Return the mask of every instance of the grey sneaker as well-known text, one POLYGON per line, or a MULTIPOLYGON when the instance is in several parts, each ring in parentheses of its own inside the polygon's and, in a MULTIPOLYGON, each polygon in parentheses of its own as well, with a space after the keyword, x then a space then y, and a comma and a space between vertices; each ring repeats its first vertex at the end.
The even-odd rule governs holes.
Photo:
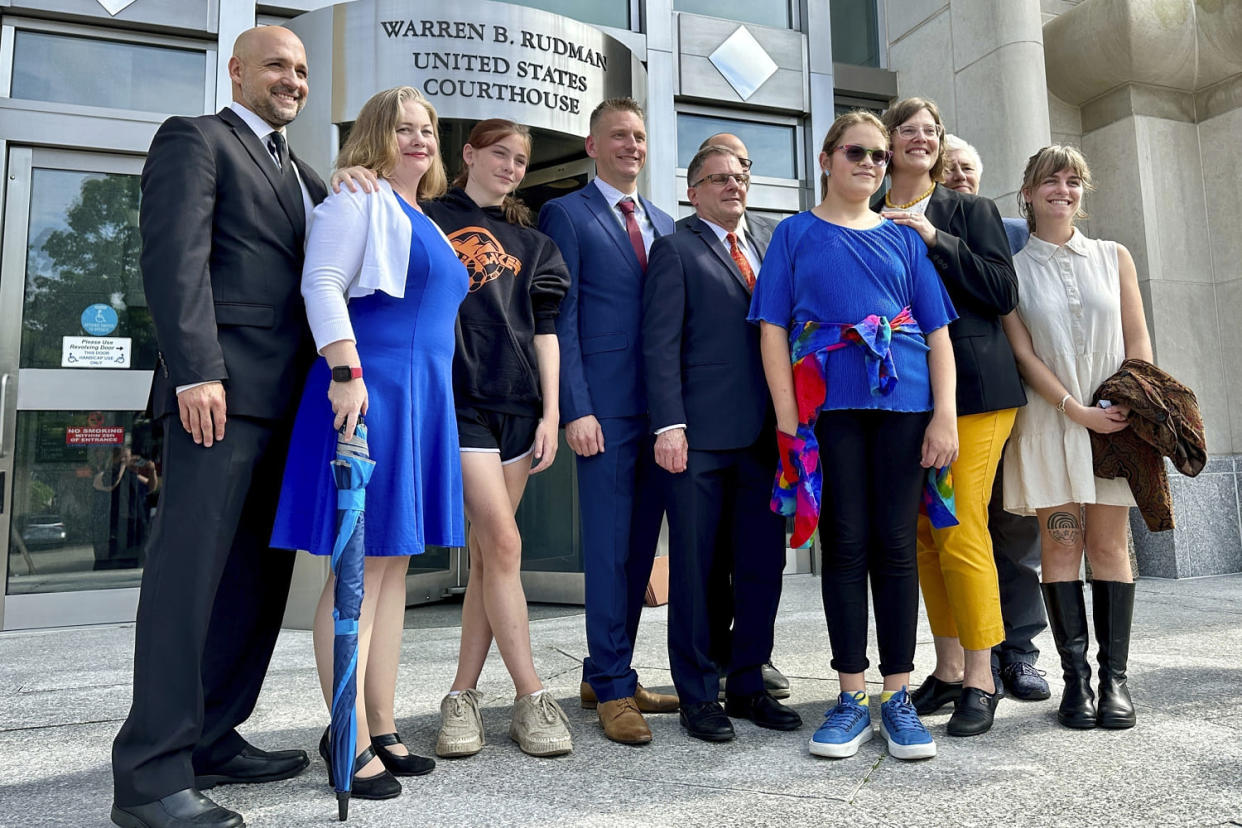
POLYGON ((549 692, 543 692, 524 696, 515 700, 509 732, 511 738, 518 743, 522 751, 533 756, 547 757, 566 754, 572 751, 572 740, 568 728, 566 715, 549 692))
POLYGON ((447 758, 470 756, 479 752, 485 742, 479 706, 480 694, 476 689, 467 689, 456 695, 446 695, 441 704, 441 725, 436 744, 436 755, 447 758))

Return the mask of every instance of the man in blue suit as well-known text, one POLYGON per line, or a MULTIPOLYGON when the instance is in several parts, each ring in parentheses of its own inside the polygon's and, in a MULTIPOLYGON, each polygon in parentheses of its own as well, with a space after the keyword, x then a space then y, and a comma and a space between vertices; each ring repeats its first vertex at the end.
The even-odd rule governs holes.
POLYGON ((632 98, 607 99, 592 112, 586 151, 596 162, 597 178, 580 191, 546 202, 539 215, 539 229, 556 241, 570 270, 571 282, 556 325, 561 355, 560 390, 561 417, 570 448, 577 454, 580 518, 584 552, 586 622, 589 656, 583 661, 582 706, 596 707, 607 738, 626 744, 644 744, 653 738, 642 713, 676 711, 677 697, 650 692, 638 684, 631 662, 637 628, 661 524, 663 505, 656 479, 642 370, 640 336, 643 288, 649 250, 654 239, 673 232, 673 219, 637 193, 637 178, 647 160, 644 112, 632 98))
POLYGON ((712 145, 698 152, 688 167, 688 195, 697 215, 680 231, 655 242, 644 292, 643 352, 656 462, 666 473, 670 535, 669 643, 672 673, 681 703, 681 723, 692 737, 715 742, 735 738, 730 716, 750 719, 761 727, 790 731, 802 725, 799 715, 776 700, 765 688, 761 668, 770 658, 785 555, 785 520, 768 508, 777 462, 775 420, 760 357, 757 328, 746 321, 752 291, 768 239, 742 230, 749 176, 738 156, 727 147, 712 145), (733 628, 725 665, 712 653, 711 605, 726 597, 712 594, 713 575, 723 569, 731 575, 733 628), (726 708, 718 704, 718 665, 727 671, 726 708))

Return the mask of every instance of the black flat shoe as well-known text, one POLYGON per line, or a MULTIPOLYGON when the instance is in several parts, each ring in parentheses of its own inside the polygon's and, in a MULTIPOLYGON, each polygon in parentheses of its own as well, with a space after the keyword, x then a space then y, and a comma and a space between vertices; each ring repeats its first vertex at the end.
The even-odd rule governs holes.
POLYGON ((992 728, 998 695, 994 693, 990 694, 977 687, 964 687, 954 706, 954 711, 947 724, 947 733, 951 736, 963 737, 983 734, 992 728))
MULTIPOLYGON (((375 775, 367 777, 358 777, 356 772, 365 766, 377 755, 372 747, 368 747, 363 753, 357 756, 354 765, 354 775, 351 791, 352 798, 372 800, 384 800, 394 798, 400 794, 402 789, 398 780, 386 769, 375 775)), ((335 789, 334 774, 329 749, 329 733, 326 729, 319 745, 319 752, 327 767, 328 784, 335 789)))
POLYGON ((952 702, 956 702, 962 692, 963 686, 961 682, 950 683, 943 681, 931 674, 919 688, 909 693, 910 700, 920 716, 929 714, 952 702))
POLYGON ((748 719, 760 727, 783 731, 791 731, 800 728, 802 724, 800 714, 776 700, 767 690, 749 694, 727 694, 725 708, 728 717, 748 719))
POLYGON ((712 701, 681 706, 680 723, 692 737, 711 742, 722 742, 734 739, 735 733, 731 722, 718 702, 712 701))
POLYGON ((393 733, 374 735, 371 739, 371 744, 385 768, 395 776, 419 776, 427 774, 435 768, 436 764, 433 759, 413 754, 401 755, 388 750, 388 746, 403 744, 399 734, 393 733))
POLYGON ((191 788, 176 792, 156 801, 140 805, 123 807, 114 804, 111 810, 111 822, 121 828, 180 828, 185 825, 197 828, 237 828, 246 824, 240 814, 220 806, 197 790, 191 788))
POLYGON ((220 764, 195 774, 195 788, 200 791, 208 790, 218 785, 260 783, 284 780, 300 774, 309 764, 309 758, 304 750, 290 750, 267 752, 247 744, 238 754, 220 764))

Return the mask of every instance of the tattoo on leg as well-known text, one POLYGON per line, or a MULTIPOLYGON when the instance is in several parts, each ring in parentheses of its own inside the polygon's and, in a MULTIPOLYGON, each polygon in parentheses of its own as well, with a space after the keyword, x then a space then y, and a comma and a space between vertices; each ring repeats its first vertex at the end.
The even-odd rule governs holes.
POLYGON ((1064 546, 1081 546, 1081 529, 1078 517, 1066 512, 1056 512, 1049 516, 1046 527, 1053 540, 1058 544, 1064 546))

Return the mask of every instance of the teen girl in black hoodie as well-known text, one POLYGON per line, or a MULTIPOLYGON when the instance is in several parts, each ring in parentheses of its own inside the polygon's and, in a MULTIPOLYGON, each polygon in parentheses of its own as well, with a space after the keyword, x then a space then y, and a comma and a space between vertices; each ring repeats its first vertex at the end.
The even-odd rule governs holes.
POLYGON ((533 666, 526 602, 520 579, 521 541, 514 516, 529 476, 551 466, 557 450, 559 358, 555 321, 569 282, 569 273, 553 241, 532 227, 530 211, 512 195, 525 173, 532 146, 528 128, 501 118, 477 123, 463 149, 463 167, 448 195, 425 206, 426 213, 441 227, 470 273, 470 292, 458 311, 454 382, 466 511, 469 522, 470 577, 463 608, 461 644, 456 679, 441 705, 442 725, 436 746, 439 756, 464 756, 479 752, 484 741, 476 687, 493 636, 515 685, 516 695, 509 734, 528 755, 553 756, 570 752, 572 743, 564 713, 542 684, 533 666))

